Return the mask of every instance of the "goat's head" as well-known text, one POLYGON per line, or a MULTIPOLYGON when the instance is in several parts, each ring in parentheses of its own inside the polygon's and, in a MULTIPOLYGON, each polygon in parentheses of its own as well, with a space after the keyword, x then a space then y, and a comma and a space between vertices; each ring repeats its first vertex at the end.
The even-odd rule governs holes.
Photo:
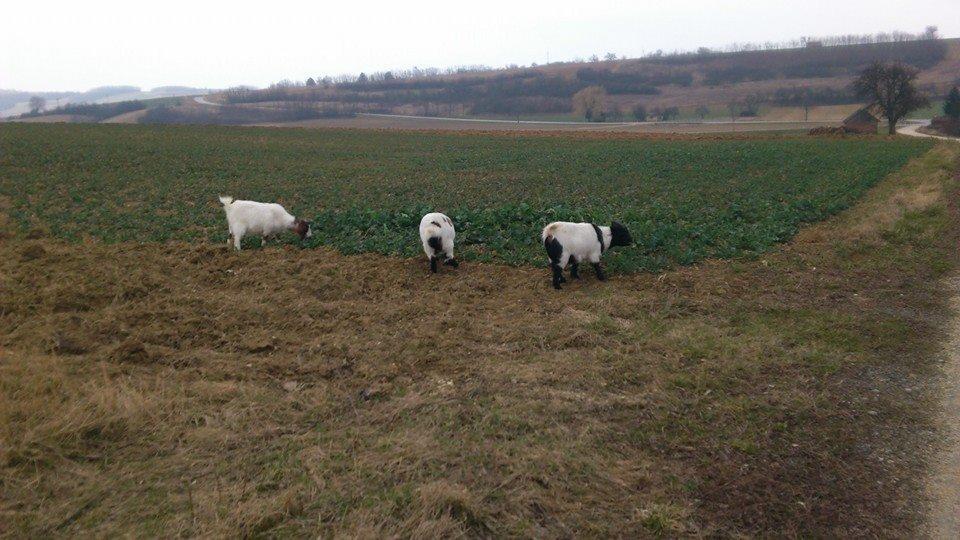
POLYGON ((627 228, 618 222, 614 221, 611 225, 611 247, 616 246, 630 246, 633 242, 632 238, 627 228))
POLYGON ((303 240, 312 236, 311 223, 305 220, 297 218, 291 228, 291 230, 299 236, 301 240, 303 240))

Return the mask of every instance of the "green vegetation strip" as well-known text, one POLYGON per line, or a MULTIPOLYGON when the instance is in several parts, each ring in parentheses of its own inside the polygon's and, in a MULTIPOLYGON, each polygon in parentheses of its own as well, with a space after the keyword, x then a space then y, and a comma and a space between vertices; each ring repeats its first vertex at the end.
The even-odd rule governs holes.
POLYGON ((373 252, 414 257, 421 250, 416 230, 421 214, 435 209, 449 213, 458 226, 458 258, 516 264, 541 264, 545 259, 539 241, 539 229, 552 220, 592 221, 604 224, 615 218, 628 225, 638 245, 608 254, 610 268, 621 271, 653 270, 713 257, 728 258, 758 253, 792 237, 803 223, 820 220, 848 207, 873 184, 932 146, 928 141, 789 137, 690 140, 600 139, 548 136, 491 136, 454 134, 210 127, 5 124, 0 127, 0 191, 9 216, 22 231, 39 226, 62 238, 77 240, 88 236, 110 242, 175 240, 225 242, 227 230, 217 194, 229 194, 238 198, 281 202, 294 214, 316 221, 311 245, 330 245, 345 253, 373 252))

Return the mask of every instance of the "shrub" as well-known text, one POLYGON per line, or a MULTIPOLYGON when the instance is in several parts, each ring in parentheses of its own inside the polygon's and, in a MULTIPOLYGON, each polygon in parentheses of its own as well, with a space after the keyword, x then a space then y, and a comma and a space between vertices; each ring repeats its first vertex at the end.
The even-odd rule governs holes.
POLYGON ((960 136, 960 119, 947 116, 934 118, 931 123, 931 126, 937 131, 944 134, 954 136, 960 136))
POLYGON ((646 107, 642 104, 637 104, 633 106, 631 113, 634 119, 639 122, 643 122, 647 119, 648 113, 646 107))
POLYGON ((672 106, 663 109, 660 114, 660 119, 663 121, 669 121, 676 120, 680 115, 680 111, 678 107, 672 106))
POLYGON ((607 95, 603 88, 599 86, 590 86, 576 93, 573 97, 573 105, 574 111, 581 115, 588 121, 604 121, 606 116, 607 95))

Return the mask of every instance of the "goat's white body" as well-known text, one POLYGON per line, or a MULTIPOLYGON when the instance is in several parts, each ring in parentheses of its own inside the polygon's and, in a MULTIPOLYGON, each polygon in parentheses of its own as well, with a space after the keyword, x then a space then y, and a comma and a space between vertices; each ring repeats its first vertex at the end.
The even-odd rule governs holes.
POLYGON ((541 237, 542 242, 546 241, 549 236, 556 240, 563 248, 562 254, 558 263, 561 269, 565 268, 572 257, 578 262, 599 263, 602 253, 610 246, 612 238, 610 227, 600 226, 603 245, 599 241, 593 225, 589 223, 552 222, 543 229, 541 237))
POLYGON ((452 220, 447 216, 438 212, 425 214, 422 219, 419 228, 419 232, 424 251, 428 258, 440 255, 440 253, 435 251, 429 244, 430 239, 436 237, 440 238, 442 251, 446 259, 454 259, 454 249, 455 229, 452 220))
POLYGON ((262 237, 265 244, 267 238, 291 228, 297 219, 285 210, 281 205, 274 203, 265 203, 243 200, 234 200, 230 197, 219 197, 224 207, 233 244, 237 250, 241 250, 241 241, 244 235, 257 235, 262 237))

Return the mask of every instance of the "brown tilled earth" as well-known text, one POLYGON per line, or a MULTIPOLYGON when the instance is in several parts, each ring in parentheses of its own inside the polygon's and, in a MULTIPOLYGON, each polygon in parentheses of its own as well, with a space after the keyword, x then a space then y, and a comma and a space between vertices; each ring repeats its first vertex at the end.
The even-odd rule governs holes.
POLYGON ((140 110, 132 111, 125 113, 103 120, 102 123, 113 123, 132 124, 137 123, 146 115, 147 111, 145 108, 140 110))
POLYGON ((936 357, 948 312, 937 279, 954 266, 957 222, 951 205, 957 149, 942 145, 877 187, 853 210, 809 229, 777 252, 755 260, 712 262, 659 275, 615 275, 602 284, 588 271, 560 293, 550 289, 547 269, 470 264, 429 276, 427 262, 276 246, 236 253, 225 245, 64 243, 40 232, 0 239, 0 536, 307 535, 385 536, 804 535, 910 535, 922 518, 925 456, 916 449, 938 439, 934 420, 936 357))
MULTIPOLYGON (((312 120, 256 124, 264 126, 322 128, 396 129, 405 130, 466 131, 493 132, 497 131, 556 132, 663 134, 715 134, 770 131, 793 131, 809 129, 811 125, 803 122, 787 121, 718 123, 714 124, 692 123, 610 123, 606 124, 592 123, 565 123, 526 122, 522 123, 506 121, 481 122, 457 119, 392 116, 372 116, 363 115, 352 118, 328 118, 312 120)), ((838 123, 823 121, 818 125, 838 123)))

